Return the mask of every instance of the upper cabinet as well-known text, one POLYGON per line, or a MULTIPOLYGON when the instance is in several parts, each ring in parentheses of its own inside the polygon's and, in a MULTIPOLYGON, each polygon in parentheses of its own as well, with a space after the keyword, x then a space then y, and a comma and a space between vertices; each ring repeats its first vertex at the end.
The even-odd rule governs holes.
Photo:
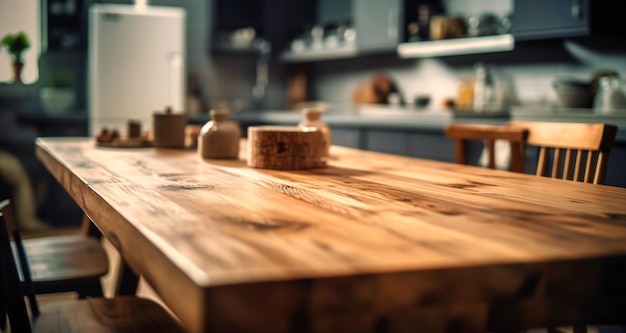
POLYGON ((43 11, 46 15, 43 21, 44 43, 45 49, 52 51, 59 51, 83 49, 85 48, 86 33, 83 29, 86 23, 85 13, 85 1, 81 0, 42 0, 42 7, 43 11))
POLYGON ((212 0, 212 21, 210 42, 213 52, 229 52, 236 51, 267 52, 269 47, 273 53, 283 49, 290 38, 297 31, 313 24, 315 16, 315 0, 294 1, 290 0, 212 0))
POLYGON ((516 0, 514 4, 514 8, 512 20, 512 33, 516 40, 527 40, 551 38, 576 36, 585 35, 590 33, 590 0, 516 0))
POLYGON ((356 37, 356 46, 359 53, 394 51, 401 40, 402 36, 403 16, 402 18, 404 0, 353 0, 353 18, 356 37))
POLYGON ((281 60, 289 62, 298 62, 345 58, 372 53, 395 52, 397 45, 401 41, 403 20, 402 14, 404 0, 316 0, 315 23, 311 26, 302 26, 301 31, 294 35, 281 54, 281 60))
MULTIPOLYGON (((271 45, 271 54, 285 62, 303 62, 345 58, 377 53, 396 53, 403 58, 431 57, 505 51, 512 50, 516 41, 543 39, 586 35, 590 33, 591 0, 301 0, 214 0, 213 50, 240 49, 257 51, 259 45, 271 45)), ((601 0, 613 3, 623 0, 601 0)), ((594 15, 594 26, 598 23, 594 15)))

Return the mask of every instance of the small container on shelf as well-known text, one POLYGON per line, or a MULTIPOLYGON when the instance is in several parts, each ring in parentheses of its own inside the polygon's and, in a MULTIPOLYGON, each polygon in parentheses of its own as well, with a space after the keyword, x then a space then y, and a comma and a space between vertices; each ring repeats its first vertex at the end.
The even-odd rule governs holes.
POLYGON ((304 118, 298 125, 299 128, 315 128, 321 131, 323 139, 322 146, 323 146, 323 150, 322 157, 328 157, 329 155, 330 148, 332 141, 332 136, 330 128, 326 122, 321 119, 323 109, 317 108, 304 108, 302 111, 304 118))
POLYGON ((239 144, 241 137, 241 130, 239 124, 229 120, 229 111, 224 109, 210 110, 211 120, 204 125, 201 129, 198 138, 198 152, 201 157, 206 158, 237 159, 239 154, 239 144))
POLYGON ((613 75, 611 76, 606 76, 599 79, 598 89, 594 101, 594 108, 596 113, 605 114, 609 114, 615 112, 615 110, 626 110, 626 97, 625 90, 622 86, 622 83, 617 75, 613 75))

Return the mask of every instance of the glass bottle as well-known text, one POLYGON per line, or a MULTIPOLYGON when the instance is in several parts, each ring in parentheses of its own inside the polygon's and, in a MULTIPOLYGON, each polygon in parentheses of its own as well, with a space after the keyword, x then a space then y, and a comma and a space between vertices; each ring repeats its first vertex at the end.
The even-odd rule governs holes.
POLYGON ((239 154, 239 144, 241 137, 241 130, 239 124, 229 120, 229 110, 211 110, 210 113, 211 120, 204 125, 201 129, 198 138, 198 153, 204 158, 237 159, 239 154))
POLYGON ((332 136, 331 131, 327 123, 320 118, 324 110, 317 108, 306 108, 302 110, 304 118, 298 125, 299 129, 300 128, 310 127, 318 129, 322 133, 323 139, 323 145, 324 149, 323 154, 324 157, 328 157, 330 148, 332 141, 332 136))
POLYGON ((490 107, 493 101, 493 94, 494 90, 493 83, 493 76, 491 70, 485 65, 481 63, 477 63, 475 66, 475 76, 473 96, 473 110, 476 112, 483 112, 490 107))
POLYGON ((428 5, 420 5, 418 8, 418 17, 417 21, 418 29, 418 33, 420 40, 426 41, 431 39, 430 32, 430 22, 433 15, 433 8, 428 5))
POLYGON ((621 109, 626 109, 626 96, 624 93, 619 77, 615 75, 600 78, 598 90, 594 99, 594 109, 599 113, 610 113, 614 110, 621 109))

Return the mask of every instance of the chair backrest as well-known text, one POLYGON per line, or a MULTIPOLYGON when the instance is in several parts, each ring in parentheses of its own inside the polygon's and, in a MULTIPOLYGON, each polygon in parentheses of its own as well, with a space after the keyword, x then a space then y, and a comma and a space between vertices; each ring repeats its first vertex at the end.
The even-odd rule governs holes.
POLYGON ((605 184, 609 154, 614 142, 617 131, 617 127, 613 125, 597 123, 569 123, 546 122, 513 121, 509 123, 509 127, 528 129, 527 145, 540 147, 536 175, 568 180, 581 181, 596 184, 605 184), (550 152, 554 153, 550 162, 550 152))
POLYGON ((525 142, 528 132, 527 130, 523 128, 493 125, 467 124, 451 124, 446 127, 445 132, 445 136, 455 139, 455 159, 458 164, 467 164, 467 154, 466 145, 468 140, 481 140, 485 141, 485 146, 488 156, 487 168, 495 169, 495 140, 505 140, 509 142, 511 149, 511 170, 517 172, 524 172, 524 158, 525 142))
MULTIPOLYGON (((12 208, 8 200, 0 202, 0 254, 2 293, 2 299, 5 303, 5 307, 8 315, 11 329, 12 332, 22 332, 29 333, 32 331, 28 314, 24 298, 24 291, 23 287, 30 282, 30 277, 28 264, 26 261, 26 266, 21 265, 25 281, 24 285, 20 279, 10 238, 10 233, 18 232, 12 219, 12 208)), ((31 288, 31 295, 28 295, 30 301, 32 295, 31 311, 34 316, 38 315, 38 308, 34 294, 31 288)))

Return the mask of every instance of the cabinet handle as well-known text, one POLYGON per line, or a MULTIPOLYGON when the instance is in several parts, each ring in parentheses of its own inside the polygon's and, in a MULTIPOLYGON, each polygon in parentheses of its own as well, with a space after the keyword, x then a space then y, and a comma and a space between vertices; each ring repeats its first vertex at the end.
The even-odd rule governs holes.
POLYGON ((395 6, 391 6, 388 10, 388 21, 387 34, 389 39, 393 39, 394 40, 398 38, 398 33, 397 14, 396 16, 397 11, 397 7, 395 6))

